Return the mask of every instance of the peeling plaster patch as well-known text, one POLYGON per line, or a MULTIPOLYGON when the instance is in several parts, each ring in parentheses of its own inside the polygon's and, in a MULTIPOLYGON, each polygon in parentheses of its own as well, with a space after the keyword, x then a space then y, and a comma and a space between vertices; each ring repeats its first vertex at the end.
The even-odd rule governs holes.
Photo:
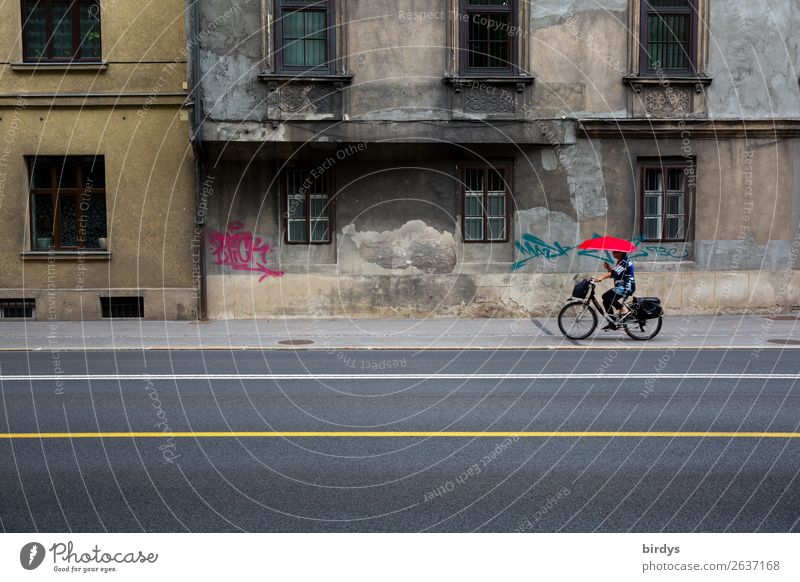
POLYGON ((717 4, 712 2, 709 28, 715 32, 709 48, 710 52, 706 74, 714 79, 714 90, 707 94, 709 118, 781 118, 796 117, 800 111, 797 87, 796 57, 797 53, 796 40, 791 43, 793 51, 787 51, 785 43, 773 41, 775 37, 792 38, 798 13, 798 2, 769 2, 769 18, 765 17, 763 2, 737 2, 729 8, 716 10, 717 4))
POLYGON ((606 118, 624 119, 628 118, 629 114, 627 110, 623 109, 623 110, 603 112, 601 115, 596 111, 585 110, 577 111, 570 111, 569 115, 578 119, 584 120, 597 119, 608 119, 606 118))
POLYGON ((516 223, 521 234, 531 234, 547 241, 556 241, 566 246, 573 246, 580 241, 580 229, 578 223, 565 213, 549 211, 546 207, 537 207, 516 212, 516 223))
POLYGON ((216 136, 218 140, 226 142, 236 142, 238 141, 250 143, 254 141, 281 142, 286 141, 286 126, 282 123, 276 128, 266 127, 254 124, 223 124, 218 126, 216 130, 216 136))
POLYGON ((607 216, 608 204, 605 194, 602 166, 602 153, 600 145, 589 140, 579 140, 576 144, 560 149, 561 161, 567 172, 567 179, 570 190, 571 200, 576 210, 578 219, 601 218, 607 216))
POLYGON ((360 256, 363 260, 386 269, 413 269, 427 274, 452 273, 456 263, 456 245, 452 233, 440 232, 419 220, 412 220, 396 230, 379 232, 369 231, 358 232, 352 223, 343 229, 343 235, 350 237, 356 245, 360 256))
POLYGON ((205 72, 202 85, 204 103, 209 110, 208 116, 215 119, 257 120, 261 117, 259 100, 256 96, 254 74, 257 69, 257 64, 243 55, 229 54, 223 57, 212 52, 202 50, 200 56, 201 69, 205 72), (237 79, 235 83, 231 84, 230 79, 237 79))
POLYGON ((544 170, 549 171, 555 171, 558 167, 558 161, 554 151, 551 149, 541 149, 541 159, 544 170))
MULTIPOLYGON (((595 1, 579 0, 566 1, 562 0, 538 0, 531 4, 531 29, 536 30, 560 24, 572 15, 581 12, 590 12, 598 10, 598 5, 595 1)), ((629 0, 604 0, 601 11, 608 12, 624 12, 628 10, 629 0)))
POLYGON ((414 109, 390 109, 368 112, 357 116, 359 121, 396 121, 400 122, 411 121, 417 121, 422 118, 428 120, 451 120, 450 113, 434 109, 412 108, 414 109))

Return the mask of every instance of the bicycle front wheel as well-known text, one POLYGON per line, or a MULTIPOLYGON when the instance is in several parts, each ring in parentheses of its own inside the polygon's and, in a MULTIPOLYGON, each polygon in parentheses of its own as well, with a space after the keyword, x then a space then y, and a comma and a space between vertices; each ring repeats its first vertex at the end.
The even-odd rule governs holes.
POLYGON ((558 325, 563 335, 572 340, 580 340, 585 339, 591 335, 595 330, 597 326, 597 315, 593 309, 584 302, 574 301, 565 305, 560 312, 558 318, 558 325))
POLYGON ((657 319, 644 320, 638 321, 633 321, 624 324, 625 331, 630 338, 639 341, 645 341, 654 338, 661 331, 662 325, 662 317, 658 317, 657 319))

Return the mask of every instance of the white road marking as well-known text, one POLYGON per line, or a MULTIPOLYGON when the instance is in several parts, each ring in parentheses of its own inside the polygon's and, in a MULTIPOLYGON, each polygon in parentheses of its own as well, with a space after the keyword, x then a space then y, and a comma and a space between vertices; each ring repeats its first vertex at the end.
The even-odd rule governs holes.
POLYGON ((690 373, 678 374, 630 373, 608 374, 587 373, 515 374, 510 373, 488 374, 447 374, 441 373, 427 374, 272 374, 112 374, 78 375, 0 375, 0 382, 109 381, 136 381, 159 380, 189 381, 206 380, 237 381, 271 380, 292 381, 322 380, 327 381, 359 381, 368 380, 391 381, 414 380, 604 380, 639 380, 655 378, 673 380, 788 380, 795 381, 800 380, 800 374, 690 373))

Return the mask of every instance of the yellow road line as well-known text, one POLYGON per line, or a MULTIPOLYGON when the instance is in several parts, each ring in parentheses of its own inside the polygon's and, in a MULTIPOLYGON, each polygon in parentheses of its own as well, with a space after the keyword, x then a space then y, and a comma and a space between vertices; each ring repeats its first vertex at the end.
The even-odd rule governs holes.
POLYGON ((794 432, 613 432, 566 432, 554 431, 532 432, 404 432, 173 432, 109 432, 87 433, 0 433, 0 439, 63 439, 174 438, 507 438, 511 437, 526 438, 747 438, 800 439, 800 433, 794 432))

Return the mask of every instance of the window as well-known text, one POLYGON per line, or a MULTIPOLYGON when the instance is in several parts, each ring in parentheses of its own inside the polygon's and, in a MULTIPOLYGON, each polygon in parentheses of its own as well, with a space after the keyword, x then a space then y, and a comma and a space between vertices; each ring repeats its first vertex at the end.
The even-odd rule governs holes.
POLYGON ((35 319, 35 299, 30 299, 18 298, 16 299, 0 299, 0 319, 35 319))
POLYGON ((22 0, 23 59, 28 62, 47 61, 99 61, 101 57, 100 28, 100 0, 22 0))
POLYGON ((697 32, 697 14, 694 0, 641 0, 641 32, 640 73, 644 75, 693 75, 695 70, 695 51, 697 32))
POLYGON ((464 74, 514 74, 516 70, 517 46, 515 39, 518 30, 516 8, 517 0, 460 0, 461 69, 464 74))
POLYGON ((275 17, 276 60, 278 69, 287 72, 319 71, 325 73, 333 71, 333 43, 334 37, 331 19, 332 7, 332 0, 276 0, 275 17))
POLYGON ((285 179, 286 207, 286 239, 287 243, 306 244, 322 244, 331 243, 332 205, 330 193, 331 189, 331 181, 326 173, 316 170, 308 172, 296 169, 291 169, 286 172, 285 179))
POLYGON ((659 165, 647 165, 642 168, 642 231, 644 240, 650 241, 681 242, 687 240, 688 212, 690 205, 690 187, 694 182, 693 164, 686 162, 677 162, 672 164, 666 163, 659 165))
POLYGON ((462 187, 463 209, 463 234, 465 242, 503 242, 508 240, 507 227, 507 201, 509 190, 508 180, 511 173, 510 166, 491 167, 485 166, 480 167, 468 166, 463 169, 462 187))
POLYGON ((37 157, 28 159, 30 180, 31 236, 33 250, 71 250, 104 248, 106 233, 106 212, 104 162, 102 157, 73 157, 37 157))

